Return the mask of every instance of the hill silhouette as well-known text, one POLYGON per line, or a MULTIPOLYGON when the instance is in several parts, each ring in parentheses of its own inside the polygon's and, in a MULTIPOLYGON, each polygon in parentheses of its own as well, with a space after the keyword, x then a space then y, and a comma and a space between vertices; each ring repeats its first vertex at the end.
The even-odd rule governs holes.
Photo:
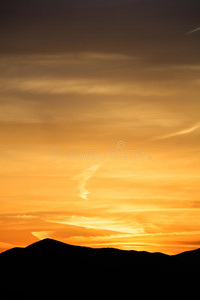
POLYGON ((94 298, 102 293, 113 297, 118 295, 119 291, 129 294, 133 286, 135 291, 140 287, 140 289, 148 286, 163 285, 168 288, 181 282, 194 282, 200 279, 200 249, 194 250, 171 256, 160 253, 152 253, 136 251, 132 250, 128 251, 111 248, 107 248, 95 249, 87 247, 69 245, 52 239, 44 239, 28 246, 24 248, 14 248, 6 251, 0 254, 0 264, 3 277, 1 281, 2 291, 5 299, 49 299, 65 299, 64 295, 70 293, 81 296, 85 293, 91 294, 93 289, 97 293, 94 298))

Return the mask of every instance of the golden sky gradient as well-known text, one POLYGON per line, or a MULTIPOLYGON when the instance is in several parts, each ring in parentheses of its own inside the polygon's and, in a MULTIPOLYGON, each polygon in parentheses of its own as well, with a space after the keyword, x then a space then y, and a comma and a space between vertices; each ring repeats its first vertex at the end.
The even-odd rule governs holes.
POLYGON ((162 252, 171 254, 200 247, 200 105, 200 67, 199 30, 198 7, 195 1, 168 1, 163 8, 163 1, 152 1, 151 7, 148 0, 134 1, 86 1, 75 4, 71 1, 43 1, 39 5, 21 0, 13 6, 12 1, 2 2, 1 18, 3 26, 0 34, 2 49, 0 53, 0 166, 1 187, 0 208, 0 252, 16 246, 25 246, 38 240, 48 237, 72 244, 96 247, 109 247, 162 252))

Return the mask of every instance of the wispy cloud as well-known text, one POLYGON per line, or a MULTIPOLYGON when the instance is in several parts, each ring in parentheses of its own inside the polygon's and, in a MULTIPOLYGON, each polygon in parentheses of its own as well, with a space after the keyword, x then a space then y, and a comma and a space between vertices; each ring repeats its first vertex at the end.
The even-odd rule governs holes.
POLYGON ((199 28, 197 28, 187 33, 187 35, 188 35, 200 30, 200 26, 199 28))
POLYGON ((90 193, 86 188, 87 181, 92 177, 99 168, 100 166, 100 164, 96 164, 98 165, 94 165, 89 168, 85 170, 79 175, 74 178, 74 179, 79 180, 78 187, 79 193, 79 197, 83 199, 88 200, 88 194, 90 193))
POLYGON ((51 237, 49 236, 51 235, 55 232, 53 231, 39 231, 37 232, 31 232, 32 235, 36 237, 40 240, 47 238, 51 237))
MULTIPOLYGON (((123 85, 118 86, 110 84, 103 82, 99 82, 95 80, 76 80, 50 79, 46 80, 40 79, 41 80, 35 79, 22 80, 20 79, 12 79, 12 83, 11 81, 4 82, 2 79, 0 87, 8 90, 12 90, 24 92, 30 92, 39 94, 44 93, 57 95, 64 94, 71 94, 84 95, 93 94, 108 95, 123 94, 125 89, 123 85)), ((127 85, 126 88, 127 91, 127 85)))
POLYGON ((139 60, 139 57, 126 55, 124 54, 100 52, 79 52, 75 53, 71 52, 66 52, 68 53, 58 54, 48 54, 44 55, 38 54, 33 55, 33 54, 22 55, 15 57, 14 57, 10 55, 4 56, 4 60, 0 63, 15 63, 22 64, 26 63, 40 65, 40 66, 45 65, 60 64, 58 63, 68 65, 74 63, 78 64, 94 62, 101 62, 101 64, 104 60, 105 62, 110 61, 135 61, 139 60))
POLYGON ((154 140, 160 140, 170 138, 176 136, 187 134, 191 133, 197 129, 200 128, 200 122, 196 124, 191 127, 181 130, 177 132, 176 132, 166 135, 153 139, 154 140))
POLYGON ((109 218, 96 216, 91 217, 87 217, 74 215, 72 216, 68 216, 50 217, 46 219, 47 222, 54 223, 84 227, 86 228, 93 229, 110 231, 119 233, 140 235, 140 234, 144 234, 143 228, 136 226, 138 225, 137 223, 132 221, 131 224, 127 224, 126 221, 121 220, 117 220, 114 216, 112 219, 111 215, 109 218))
POLYGON ((68 94, 81 95, 111 95, 109 96, 118 95, 124 95, 131 96, 135 95, 142 96, 162 96, 164 92, 165 96, 177 94, 177 91, 169 91, 169 88, 164 87, 163 86, 161 90, 157 85, 153 84, 141 83, 136 81, 132 82, 123 82, 119 83, 118 81, 114 82, 108 79, 107 80, 97 79, 74 79, 52 78, 32 78, 30 77, 26 79, 11 78, 11 79, 4 78, 0 79, 0 88, 5 91, 25 92, 32 93, 36 95, 46 94, 51 95, 64 95, 68 94))

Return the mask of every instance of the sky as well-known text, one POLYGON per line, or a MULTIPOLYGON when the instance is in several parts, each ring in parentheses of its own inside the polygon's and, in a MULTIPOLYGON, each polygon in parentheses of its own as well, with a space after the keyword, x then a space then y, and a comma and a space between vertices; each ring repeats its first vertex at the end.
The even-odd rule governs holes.
POLYGON ((200 4, 195 0, 85 0, 39 0, 2 0, 0 4, 0 180, 0 252, 16 246, 23 247, 47 237, 71 244, 93 247, 111 247, 174 254, 200 247, 200 82, 200 4))

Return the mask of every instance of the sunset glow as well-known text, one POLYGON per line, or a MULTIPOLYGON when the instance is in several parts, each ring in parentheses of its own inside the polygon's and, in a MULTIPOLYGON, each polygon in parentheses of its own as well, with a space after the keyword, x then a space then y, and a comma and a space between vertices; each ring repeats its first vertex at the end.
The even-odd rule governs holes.
POLYGON ((25 0, 21 1, 25 11, 20 10, 17 3, 12 7, 5 3, 0 13, 3 25, 0 35, 2 45, 0 55, 0 138, 1 147, 0 164, 1 187, 0 208, 0 252, 16 246, 25 246, 38 240, 48 237, 72 244, 96 247, 107 247, 162 252, 171 254, 200 247, 200 72, 199 30, 190 30, 199 26, 200 21, 195 13, 195 1, 182 0, 181 15, 176 5, 172 8, 171 1, 167 2, 165 12, 159 1, 151 1, 155 7, 149 7, 148 1, 111 1, 109 6, 104 0, 95 5, 88 1, 77 1, 77 6, 70 1, 59 1, 59 8, 53 1, 45 11, 46 1, 41 1, 40 12, 37 16, 32 0, 29 9, 25 0))

